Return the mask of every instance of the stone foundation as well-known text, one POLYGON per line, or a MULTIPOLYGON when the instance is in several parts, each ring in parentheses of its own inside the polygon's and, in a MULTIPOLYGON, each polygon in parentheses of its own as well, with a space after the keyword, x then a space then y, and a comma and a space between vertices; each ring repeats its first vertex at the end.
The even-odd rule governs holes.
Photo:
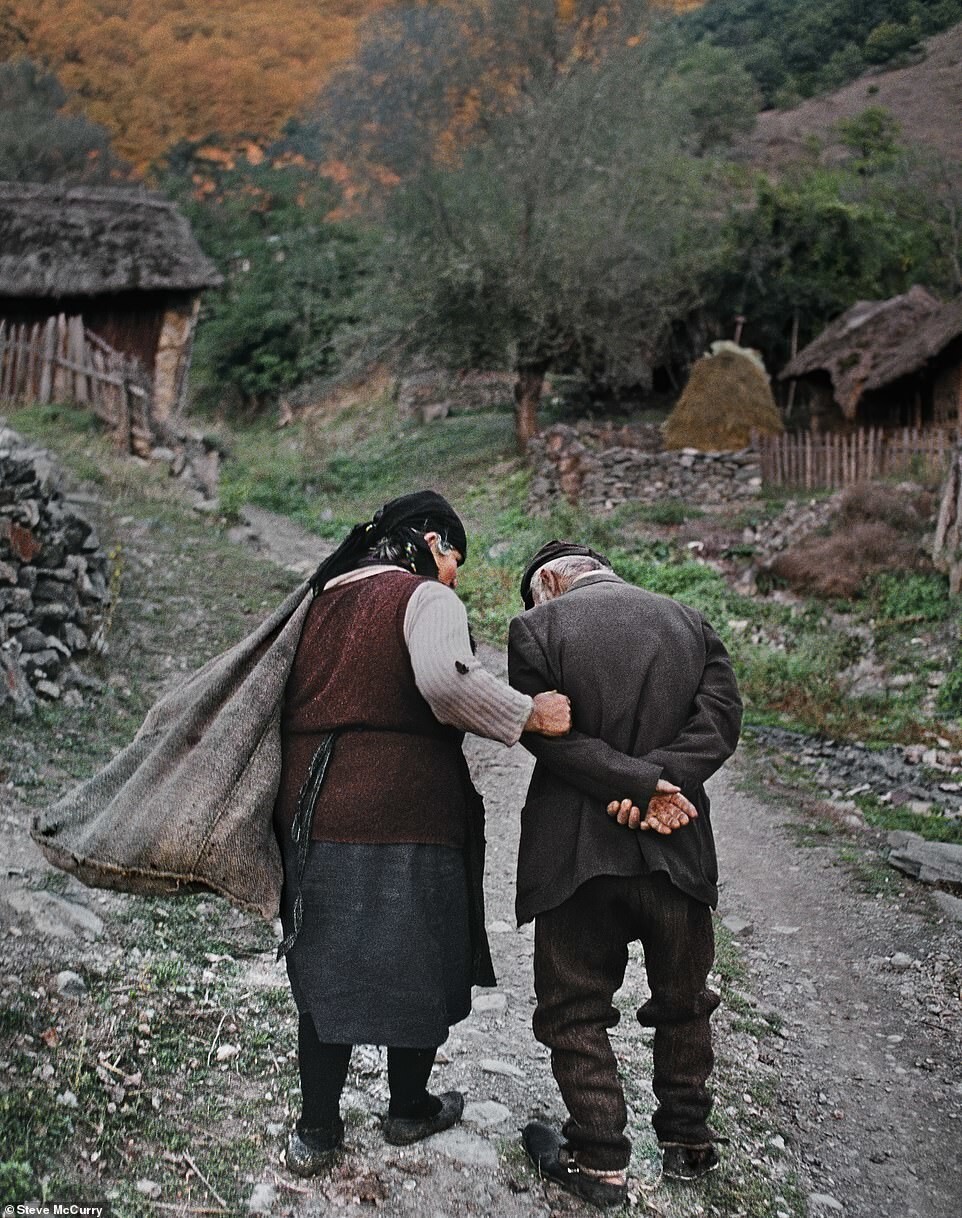
POLYGON ((558 424, 545 430, 529 444, 533 474, 528 510, 542 515, 561 503, 579 504, 595 512, 606 513, 628 502, 653 503, 666 500, 679 500, 702 507, 718 507, 754 499, 761 494, 762 481, 758 454, 753 449, 715 453, 692 450, 668 451, 657 448, 649 429, 639 432, 639 445, 626 443, 634 438, 631 428, 608 429, 582 425, 575 427, 558 424), (605 447, 609 434, 615 445, 605 447))
POLYGON ((63 494, 58 473, 48 452, 28 444, 0 419, 0 708, 12 706, 15 713, 30 713, 38 697, 49 700, 71 697, 79 702, 79 690, 100 682, 80 672, 74 661, 97 647, 97 628, 103 618, 109 598, 109 563, 92 525, 63 494))

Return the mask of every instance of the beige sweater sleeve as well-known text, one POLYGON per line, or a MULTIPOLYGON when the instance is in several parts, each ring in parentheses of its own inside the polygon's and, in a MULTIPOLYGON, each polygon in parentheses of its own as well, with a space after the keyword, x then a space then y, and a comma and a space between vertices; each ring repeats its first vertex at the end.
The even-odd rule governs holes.
POLYGON ((444 585, 433 581, 421 585, 410 598, 404 619, 404 637, 410 654, 416 685, 438 719, 447 725, 510 745, 517 742, 531 712, 532 698, 518 692, 486 671, 472 653, 466 611, 455 593, 444 585))

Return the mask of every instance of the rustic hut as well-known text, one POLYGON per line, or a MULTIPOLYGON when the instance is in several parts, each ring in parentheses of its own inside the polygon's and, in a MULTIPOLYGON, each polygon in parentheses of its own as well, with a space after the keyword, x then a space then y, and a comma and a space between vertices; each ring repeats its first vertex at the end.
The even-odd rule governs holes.
POLYGON ((784 428, 771 391, 768 377, 756 353, 729 343, 720 343, 713 346, 714 353, 703 357, 694 364, 687 384, 662 429, 666 449, 678 449, 688 447, 709 451, 735 450, 748 446, 753 433, 778 434, 784 428))
POLYGON ((43 322, 55 315, 82 316, 85 326, 121 353, 137 357, 148 372, 152 387, 152 413, 156 419, 168 418, 178 404, 183 391, 202 290, 222 283, 220 275, 198 246, 187 221, 169 200, 133 187, 71 188, 42 185, 0 183, 0 320, 15 324, 43 322))
POLYGON ((813 428, 839 431, 856 426, 962 427, 962 300, 945 303, 918 285, 905 294, 885 301, 858 302, 798 354, 780 374, 780 379, 796 381, 807 388, 813 428))

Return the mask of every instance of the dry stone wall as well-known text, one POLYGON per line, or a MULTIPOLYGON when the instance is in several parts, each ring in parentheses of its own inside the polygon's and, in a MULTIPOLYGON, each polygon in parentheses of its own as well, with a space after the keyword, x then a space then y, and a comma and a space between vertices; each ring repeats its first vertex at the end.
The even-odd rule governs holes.
POLYGON ((30 713, 38 698, 82 701, 80 690, 101 683, 79 670, 74 660, 96 647, 96 632, 109 600, 109 563, 91 523, 64 495, 58 470, 47 452, 27 443, 0 418, 0 708, 11 707, 15 713, 30 713))
POLYGON ((639 445, 626 443, 628 428, 617 436, 612 446, 606 431, 586 425, 575 427, 557 423, 532 440, 529 449, 533 470, 529 507, 535 513, 544 513, 561 502, 578 503, 595 512, 608 512, 627 502, 652 503, 667 500, 679 500, 705 507, 744 502, 760 496, 762 483, 758 454, 753 449, 716 453, 687 449, 672 452, 660 449, 647 433, 639 438, 639 445))

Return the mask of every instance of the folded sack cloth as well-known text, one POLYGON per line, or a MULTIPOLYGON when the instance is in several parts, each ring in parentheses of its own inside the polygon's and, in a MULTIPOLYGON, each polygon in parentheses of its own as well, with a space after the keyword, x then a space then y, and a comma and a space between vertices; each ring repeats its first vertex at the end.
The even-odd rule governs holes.
POLYGON ((281 772, 281 716, 284 692, 312 596, 310 584, 305 582, 251 634, 209 662, 153 706, 133 741, 100 771, 35 818, 30 832, 48 860, 91 886, 155 895, 208 889, 270 920, 278 915, 283 874, 272 818, 281 772))

